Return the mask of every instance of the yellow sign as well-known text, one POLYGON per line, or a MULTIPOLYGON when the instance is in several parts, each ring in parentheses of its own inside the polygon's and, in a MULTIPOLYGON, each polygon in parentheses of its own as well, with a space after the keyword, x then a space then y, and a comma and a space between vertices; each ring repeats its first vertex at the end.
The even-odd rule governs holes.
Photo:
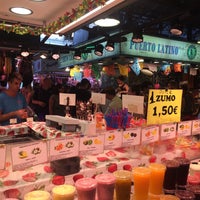
POLYGON ((149 90, 148 102, 147 117, 147 123, 148 125, 155 124, 159 124, 175 122, 180 122, 181 116, 181 112, 182 94, 182 90, 167 90, 151 89, 153 90, 149 90))

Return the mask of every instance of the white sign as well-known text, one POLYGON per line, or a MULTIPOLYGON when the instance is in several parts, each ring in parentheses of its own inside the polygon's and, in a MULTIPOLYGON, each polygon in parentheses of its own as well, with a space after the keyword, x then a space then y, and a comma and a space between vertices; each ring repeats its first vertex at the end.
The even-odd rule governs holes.
POLYGON ((68 102, 70 106, 75 106, 76 104, 76 95, 75 94, 65 93, 59 93, 59 104, 61 105, 65 105, 66 106, 68 102))
POLYGON ((96 93, 92 92, 92 97, 91 95, 92 101, 92 103, 97 104, 105 105, 106 101, 106 95, 102 93, 96 93))
POLYGON ((19 146, 12 147, 11 151, 12 161, 13 170, 19 170, 23 169, 40 164, 48 161, 47 142, 45 141, 42 141, 38 142, 34 142, 23 144, 19 146))
POLYGON ((4 169, 5 168, 6 156, 6 145, 4 144, 0 144, 0 156, 1 154, 0 159, 0 169, 4 169))
POLYGON ((69 137, 70 138, 64 137, 61 137, 57 138, 50 140, 50 145, 49 143, 50 149, 49 147, 50 159, 51 161, 61 159, 78 156, 79 154, 79 138, 69 137))
POLYGON ((127 108, 130 113, 141 114, 143 115, 144 113, 144 96, 128 95, 122 95, 122 104, 123 108, 127 108))
POLYGON ((167 124, 163 124, 160 126, 160 130, 161 140, 165 140, 175 138, 176 136, 176 131, 177 123, 171 123, 167 124))
POLYGON ((183 121, 178 123, 177 136, 187 136, 191 135, 191 133, 192 121, 183 121))
POLYGON ((110 131, 105 132, 105 145, 104 149, 109 150, 109 149, 113 149, 121 147, 122 143, 122 131, 114 130, 110 131))
POLYGON ((159 139, 159 126, 149 126, 151 127, 142 128, 142 143, 146 144, 158 141, 159 139))

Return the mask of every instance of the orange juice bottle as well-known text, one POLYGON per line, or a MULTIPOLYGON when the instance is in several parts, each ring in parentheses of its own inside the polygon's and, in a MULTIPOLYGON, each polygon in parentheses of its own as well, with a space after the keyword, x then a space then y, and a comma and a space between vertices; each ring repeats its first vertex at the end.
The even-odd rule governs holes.
POLYGON ((151 169, 150 183, 149 188, 149 192, 150 194, 159 195, 163 193, 163 185, 164 177, 166 169, 166 166, 164 164, 156 163, 151 163, 149 166, 150 171, 151 169))
POLYGON ((150 178, 150 174, 151 172, 149 168, 145 167, 137 167, 133 169, 133 176, 134 190, 133 199, 136 200, 147 200, 148 198, 148 194, 150 178))

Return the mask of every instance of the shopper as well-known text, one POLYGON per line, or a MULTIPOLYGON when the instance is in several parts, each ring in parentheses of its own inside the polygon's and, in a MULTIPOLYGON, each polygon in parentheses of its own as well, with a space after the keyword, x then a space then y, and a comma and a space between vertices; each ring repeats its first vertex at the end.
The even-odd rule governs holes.
POLYGON ((110 101, 107 108, 106 109, 105 113, 104 113, 105 115, 110 113, 114 111, 120 111, 122 108, 122 102, 121 98, 117 96, 115 90, 112 88, 106 88, 104 91, 106 95, 106 98, 110 101))
POLYGON ((122 97, 123 94, 127 94, 129 91, 129 86, 125 81, 126 79, 127 78, 121 75, 117 78, 117 80, 118 86, 116 90, 117 96, 122 97))
POLYGON ((52 93, 51 92, 52 86, 52 82, 50 78, 46 77, 47 78, 43 78, 45 79, 41 81, 41 85, 37 88, 34 89, 34 93, 32 99, 32 107, 36 114, 37 114, 39 122, 40 121, 45 121, 45 115, 48 115, 49 113, 49 99, 52 93))
POLYGON ((8 125, 11 123, 20 123, 24 121, 27 117, 27 110, 26 112, 27 104, 26 99, 22 93, 20 93, 20 86, 22 81, 22 77, 19 73, 15 72, 14 72, 10 74, 8 78, 8 89, 3 90, 0 94, 0 125, 8 125), (12 122, 11 120, 12 118, 12 122))

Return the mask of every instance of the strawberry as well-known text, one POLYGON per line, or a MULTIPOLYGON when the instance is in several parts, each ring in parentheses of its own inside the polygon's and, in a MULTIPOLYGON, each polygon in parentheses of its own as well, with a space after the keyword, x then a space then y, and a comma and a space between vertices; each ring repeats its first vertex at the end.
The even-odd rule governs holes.
POLYGON ((155 155, 153 155, 149 157, 149 163, 155 163, 157 158, 155 155))
POLYGON ((43 168, 46 173, 52 173, 53 171, 53 169, 49 166, 44 166, 44 168, 43 168))
POLYGON ((121 147, 120 148, 116 148, 115 150, 121 153, 126 153, 127 151, 125 148, 121 147))
POLYGON ((77 174, 73 176, 73 181, 75 182, 79 179, 84 178, 84 175, 82 174, 77 174))
POLYGON ((116 155, 116 153, 112 151, 108 151, 107 153, 106 151, 106 155, 109 157, 115 157, 116 155))
POLYGON ((117 159, 120 161, 126 161, 130 159, 125 157, 121 157, 117 159))
POLYGON ((187 153, 183 152, 181 153, 181 157, 186 158, 186 154, 187 153))
POLYGON ((2 170, 4 169, 0 170, 0 178, 4 178, 8 176, 9 175, 9 171, 7 170, 2 170))
POLYGON ((22 179, 27 182, 35 182, 38 178, 39 174, 36 172, 32 172, 34 173, 28 173, 22 176, 22 179))
POLYGON ((97 159, 100 163, 101 162, 109 161, 109 158, 105 157, 97 157, 97 159))
POLYGON ((127 164, 123 165, 123 170, 132 171, 132 166, 130 164, 127 164))
POLYGON ((18 180, 5 180, 4 182, 3 180, 3 185, 6 186, 12 186, 17 184, 18 182, 18 180))
POLYGON ((107 168, 108 172, 112 173, 116 171, 117 169, 117 164, 115 163, 109 163, 111 164, 107 165, 107 168))
POLYGON ((63 176, 55 175, 54 177, 53 175, 52 182, 54 185, 63 185, 65 182, 65 177, 63 176))
POLYGON ((91 168, 96 168, 96 164, 98 163, 91 161, 85 161, 87 162, 83 163, 86 167, 91 168))
POLYGON ((19 198, 20 194, 20 191, 17 189, 11 189, 4 191, 4 194, 6 198, 19 198))
POLYGON ((14 130, 10 131, 6 134, 9 136, 14 136, 15 134, 14 130))

